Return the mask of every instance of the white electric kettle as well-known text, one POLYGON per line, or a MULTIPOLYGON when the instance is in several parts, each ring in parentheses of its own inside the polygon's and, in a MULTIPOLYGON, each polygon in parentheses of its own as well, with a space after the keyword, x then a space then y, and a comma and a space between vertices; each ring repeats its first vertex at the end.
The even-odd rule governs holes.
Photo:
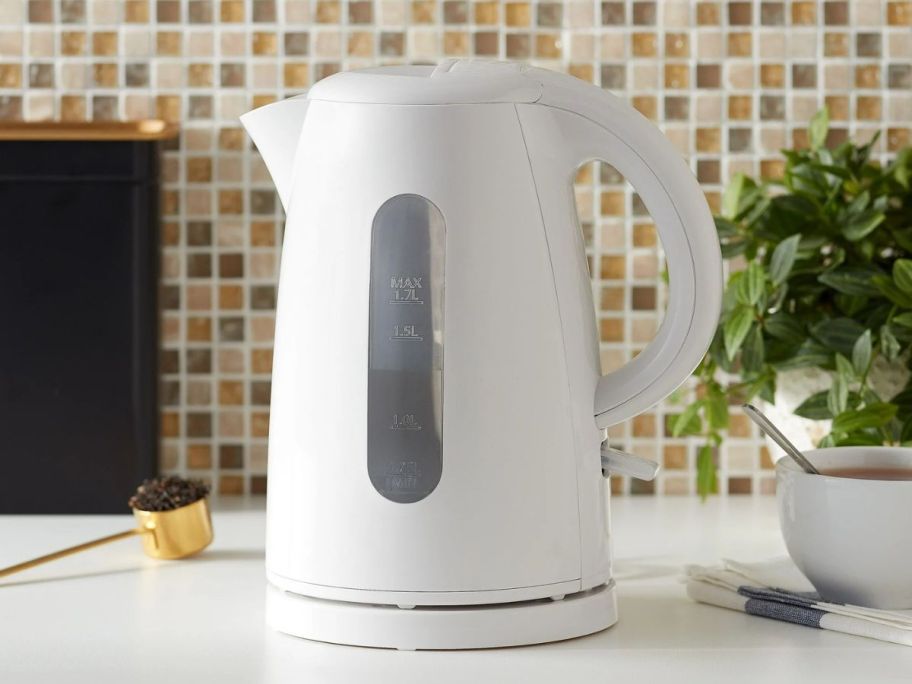
MULTIPOLYGON (((307 94, 257 109, 241 118, 270 171, 287 214, 279 291, 271 406, 267 540, 268 616, 279 631, 322 641, 406 649, 473 648, 545 642, 593 633, 617 621, 601 447, 605 428, 642 412, 673 391, 694 370, 713 337, 721 301, 721 259, 712 217, 691 171, 669 143, 649 122, 618 99, 571 77, 517 64, 450 60, 438 66, 396 66, 341 73, 320 81, 307 94), (579 165, 601 159, 617 168, 635 187, 655 221, 668 259, 670 294, 666 316, 654 341, 624 368, 602 377, 592 293, 571 187, 579 165)), ((651 466, 606 455, 609 469, 649 476, 651 466)))

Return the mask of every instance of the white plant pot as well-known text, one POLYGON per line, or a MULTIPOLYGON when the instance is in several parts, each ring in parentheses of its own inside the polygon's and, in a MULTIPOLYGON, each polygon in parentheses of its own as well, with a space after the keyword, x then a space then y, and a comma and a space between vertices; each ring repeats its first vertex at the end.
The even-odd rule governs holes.
MULTIPOLYGON (((794 415, 794 410, 810 396, 820 391, 828 390, 832 383, 831 373, 818 368, 804 368, 777 373, 777 385, 774 404, 763 402, 763 409, 772 422, 802 451, 815 448, 822 438, 830 432, 831 420, 814 421, 794 415)), ((872 389, 884 400, 890 399, 904 388, 911 375, 904 358, 890 363, 883 356, 878 356, 873 363, 869 376, 872 389)), ((777 461, 786 454, 771 439, 765 438, 773 462, 777 461)))

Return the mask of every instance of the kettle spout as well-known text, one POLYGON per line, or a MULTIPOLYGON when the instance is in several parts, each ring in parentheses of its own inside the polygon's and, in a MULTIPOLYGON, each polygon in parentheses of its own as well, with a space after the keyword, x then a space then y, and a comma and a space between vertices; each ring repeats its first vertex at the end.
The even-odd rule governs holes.
POLYGON ((298 140, 304 121, 309 101, 306 94, 269 104, 246 113, 239 118, 259 151, 274 183, 284 209, 287 213, 290 198, 293 169, 298 140))

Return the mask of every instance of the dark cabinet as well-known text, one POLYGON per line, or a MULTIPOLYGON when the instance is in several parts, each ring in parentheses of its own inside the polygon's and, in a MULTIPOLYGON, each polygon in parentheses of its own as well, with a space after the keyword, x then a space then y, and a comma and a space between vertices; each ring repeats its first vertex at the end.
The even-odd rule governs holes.
MULTIPOLYGON (((157 361, 158 353, 159 149, 163 135, 131 135, 125 124, 117 136, 87 131, 82 139, 29 139, 29 130, 0 130, 0 513, 125 513, 127 499, 138 482, 156 473, 158 452, 157 361)), ((45 138, 55 138, 57 132, 49 127, 45 138)))

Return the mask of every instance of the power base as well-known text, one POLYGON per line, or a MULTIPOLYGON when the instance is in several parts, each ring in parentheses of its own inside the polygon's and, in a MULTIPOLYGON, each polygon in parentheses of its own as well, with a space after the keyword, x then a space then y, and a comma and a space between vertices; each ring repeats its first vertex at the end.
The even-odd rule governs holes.
POLYGON ((615 586, 612 581, 605 585, 556 600, 547 599, 490 605, 404 608, 319 599, 290 593, 268 584, 266 603, 267 623, 275 629, 287 634, 312 640, 340 644, 408 650, 449 650, 503 647, 536 644, 564 640, 594 633, 612 626, 618 620, 615 586))

